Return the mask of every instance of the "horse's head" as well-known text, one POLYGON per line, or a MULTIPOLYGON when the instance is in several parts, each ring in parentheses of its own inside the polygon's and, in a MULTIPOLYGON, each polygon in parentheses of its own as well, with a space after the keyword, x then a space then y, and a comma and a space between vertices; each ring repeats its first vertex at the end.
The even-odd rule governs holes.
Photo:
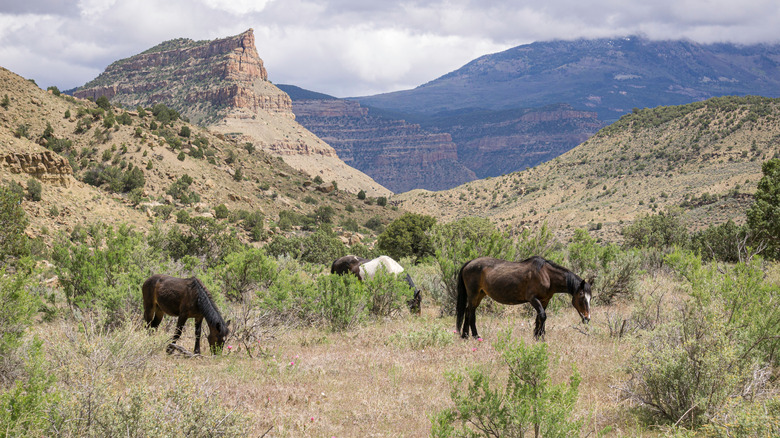
POLYGON ((572 303, 582 319, 582 323, 588 323, 590 319, 591 286, 589 282, 582 280, 577 290, 572 297, 572 303))
POLYGON ((411 313, 420 315, 421 311, 421 290, 415 288, 413 298, 407 300, 407 304, 409 307, 411 313))
POLYGON ((214 326, 209 326, 209 333, 207 338, 212 354, 216 354, 219 350, 221 352, 224 347, 225 341, 230 332, 229 328, 231 321, 226 322, 228 323, 217 322, 214 326))

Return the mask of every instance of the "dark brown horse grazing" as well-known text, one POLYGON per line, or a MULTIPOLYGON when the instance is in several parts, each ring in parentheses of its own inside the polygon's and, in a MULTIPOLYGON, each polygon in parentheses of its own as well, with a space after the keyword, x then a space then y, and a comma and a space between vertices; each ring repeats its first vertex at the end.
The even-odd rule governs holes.
POLYGON ((199 279, 193 277, 184 279, 158 274, 150 277, 143 284, 142 288, 144 308, 144 318, 148 327, 157 328, 165 314, 178 317, 177 326, 171 342, 175 344, 180 336, 187 319, 195 317, 195 344, 193 352, 198 355, 200 351, 201 323, 204 317, 209 327, 209 333, 207 338, 212 354, 222 350, 229 331, 230 320, 226 324, 209 294, 199 279))
POLYGON ((511 262, 489 257, 476 258, 464 264, 458 275, 457 318, 457 327, 462 329, 462 337, 467 339, 469 327, 473 336, 478 337, 475 321, 475 312, 482 299, 487 296, 500 303, 510 305, 530 303, 537 313, 534 337, 538 339, 544 337, 546 315, 545 311, 549 301, 555 293, 567 293, 572 295, 572 303, 585 324, 590 321, 591 285, 567 269, 537 255, 520 262, 511 262))

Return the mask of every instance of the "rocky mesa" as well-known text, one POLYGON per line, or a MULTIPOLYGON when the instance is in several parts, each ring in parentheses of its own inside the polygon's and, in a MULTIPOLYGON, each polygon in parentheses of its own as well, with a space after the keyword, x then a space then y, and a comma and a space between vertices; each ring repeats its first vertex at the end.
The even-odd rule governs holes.
POLYGON ((240 141, 250 142, 260 149, 283 157, 286 162, 296 168, 329 181, 336 181, 342 189, 355 192, 361 189, 372 195, 388 195, 390 191, 363 173, 346 165, 333 148, 295 121, 290 97, 270 82, 265 68, 256 48, 253 30, 249 29, 240 35, 209 41, 195 41, 183 38, 164 42, 140 54, 114 62, 96 78, 73 92, 76 97, 95 99, 105 95, 115 104, 130 108, 149 107, 162 103, 178 111, 191 121, 240 141))

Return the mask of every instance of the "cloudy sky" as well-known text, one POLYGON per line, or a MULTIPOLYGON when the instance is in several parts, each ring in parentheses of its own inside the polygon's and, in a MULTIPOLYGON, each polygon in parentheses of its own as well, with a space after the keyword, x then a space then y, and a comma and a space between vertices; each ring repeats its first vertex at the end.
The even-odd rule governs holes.
POLYGON ((441 76, 482 55, 497 52, 517 45, 546 40, 641 35, 653 39, 689 39, 699 42, 780 43, 780 3, 776 0, 502 0, 409 0, 396 2, 381 0, 0 0, 0 65, 24 77, 35 80, 42 89, 54 84, 63 90, 79 86, 100 74, 110 62, 136 54, 166 40, 183 37, 201 41, 239 34, 249 28, 254 28, 257 48, 273 82, 291 84, 341 97, 358 96, 411 88, 441 76))

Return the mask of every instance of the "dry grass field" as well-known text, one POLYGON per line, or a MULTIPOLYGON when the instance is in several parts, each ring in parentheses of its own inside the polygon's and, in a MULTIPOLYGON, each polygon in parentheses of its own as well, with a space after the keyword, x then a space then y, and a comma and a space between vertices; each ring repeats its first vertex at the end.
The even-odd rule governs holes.
MULTIPOLYGON (((196 416, 201 429, 183 435, 275 437, 417 437, 430 435, 431 416, 452 405, 446 373, 462 373, 473 366, 505 380, 506 368, 493 345, 501 331, 510 330, 515 338, 531 344, 534 315, 528 306, 499 306, 492 312, 479 313, 477 323, 484 340, 462 340, 454 331, 454 316, 440 316, 439 307, 428 301, 420 316, 402 315, 397 318, 372 321, 342 333, 315 328, 264 327, 259 343, 248 350, 229 338, 223 356, 206 355, 192 358, 164 353, 168 335, 173 332, 173 319, 168 316, 157 332, 150 335, 142 328, 140 311, 118 330, 99 330, 86 315, 37 325, 29 331, 44 341, 45 355, 60 389, 71 395, 62 407, 71 421, 85 421, 90 412, 116 414, 139 394, 167 410, 145 422, 169 422, 169 416, 196 416)), ((573 417, 584 420, 581 436, 657 436, 664 431, 640 424, 616 389, 625 377, 623 368, 634 349, 634 321, 640 306, 638 301, 593 307, 591 325, 584 326, 570 304, 560 296, 559 309, 548 315, 546 340, 553 383, 566 383, 574 368, 583 376, 573 417), (622 339, 614 333, 624 318, 628 323, 622 339)), ((637 296, 663 296, 661 315, 683 296, 677 282, 667 274, 643 277, 637 296)), ((190 320, 179 345, 191 351, 194 341, 193 326, 190 320)), ((223 314, 230 319, 236 309, 224 305, 223 314)))

